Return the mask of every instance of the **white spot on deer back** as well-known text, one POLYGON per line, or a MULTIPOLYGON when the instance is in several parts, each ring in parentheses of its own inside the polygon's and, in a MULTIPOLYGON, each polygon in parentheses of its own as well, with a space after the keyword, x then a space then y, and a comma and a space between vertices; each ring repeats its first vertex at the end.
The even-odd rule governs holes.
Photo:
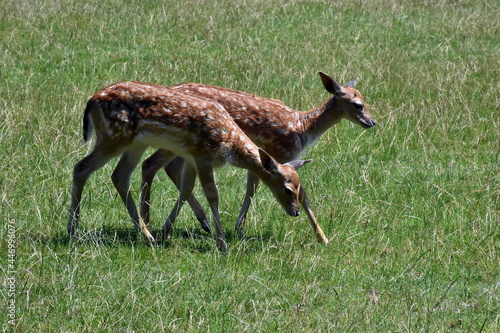
POLYGON ((279 133, 284 136, 289 134, 289 131, 282 127, 280 128, 279 129, 279 133))

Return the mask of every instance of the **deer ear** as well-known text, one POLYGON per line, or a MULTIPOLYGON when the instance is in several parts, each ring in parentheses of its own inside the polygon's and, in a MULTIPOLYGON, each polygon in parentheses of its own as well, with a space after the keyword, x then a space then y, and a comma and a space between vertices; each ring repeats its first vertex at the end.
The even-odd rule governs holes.
POLYGON ((345 87, 354 87, 355 85, 359 80, 359 78, 342 85, 345 87))
POLYGON ((313 161, 314 160, 310 159, 308 160, 296 160, 285 163, 285 165, 286 165, 293 167, 296 171, 304 165, 309 163, 313 161))
POLYGON ((272 172, 274 173, 279 171, 279 166, 278 162, 274 159, 266 152, 260 148, 259 149, 259 153, 262 165, 267 171, 272 172))
POLYGON ((341 95, 345 93, 343 93, 341 85, 332 78, 322 72, 319 72, 319 74, 325 89, 332 94, 337 95, 341 95))

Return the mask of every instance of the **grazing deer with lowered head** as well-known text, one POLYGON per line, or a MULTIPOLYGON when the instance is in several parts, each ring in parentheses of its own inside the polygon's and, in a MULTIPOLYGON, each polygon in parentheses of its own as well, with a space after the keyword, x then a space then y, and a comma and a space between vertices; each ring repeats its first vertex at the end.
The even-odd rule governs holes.
MULTIPOLYGON (((221 250, 227 250, 227 246, 220 222, 218 207, 218 193, 214 182, 213 169, 225 163, 248 169, 266 184, 289 215, 298 217, 300 184, 296 169, 309 161, 294 161, 284 164, 279 164, 268 154, 253 143, 236 124, 221 104, 192 96, 188 96, 177 90, 158 85, 138 82, 122 82, 107 87, 94 94, 88 101, 83 120, 85 142, 89 139, 93 127, 96 133, 96 142, 93 151, 75 165, 68 228, 68 233, 73 234, 80 215, 79 209, 83 188, 90 175, 105 164, 112 158, 121 154, 121 158, 112 175, 113 182, 131 217, 136 229, 141 229, 149 240, 154 240, 143 220, 139 215, 129 190, 130 177, 145 150, 150 146, 162 149, 164 160, 167 164, 177 156, 182 157, 185 161, 180 184, 180 195, 171 216, 173 222, 183 203, 192 193, 197 173, 213 214, 217 244, 221 250)), ((172 224, 167 223, 163 230, 168 227, 172 224)))
MULTIPOLYGON (((192 83, 185 83, 170 87, 173 90, 183 93, 187 96, 200 98, 216 102, 227 110, 236 123, 251 140, 281 163, 296 159, 301 153, 331 127, 344 119, 348 120, 365 128, 372 128, 376 124, 364 104, 362 95, 353 86, 358 81, 352 81, 342 86, 329 76, 319 72, 324 88, 333 96, 317 108, 307 112, 295 111, 278 100, 260 97, 242 92, 214 86, 192 83)), ((160 149, 156 152, 143 163, 143 185, 141 210, 147 224, 149 221, 150 185, 157 171, 163 167, 174 183, 178 183, 179 174, 182 169, 182 160, 178 159, 172 161, 167 158, 168 154, 160 149)), ((236 223, 236 232, 243 237, 243 228, 250 203, 260 179, 249 169, 247 179, 246 195, 236 223)), ((324 243, 329 243, 311 210, 305 188, 301 185, 299 198, 302 205, 305 209, 318 241, 324 243)), ((209 231, 204 211, 194 197, 191 196, 187 199, 205 230, 209 231)))

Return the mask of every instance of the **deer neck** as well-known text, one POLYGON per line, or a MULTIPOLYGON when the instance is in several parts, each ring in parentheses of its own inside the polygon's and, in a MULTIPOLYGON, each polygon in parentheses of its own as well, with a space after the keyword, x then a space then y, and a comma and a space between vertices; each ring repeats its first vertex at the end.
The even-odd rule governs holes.
POLYGON ((226 162, 234 166, 246 169, 252 172, 257 175, 260 179, 265 180, 269 173, 262 165, 259 155, 258 148, 250 139, 246 140, 241 140, 242 138, 240 136, 240 140, 233 142, 233 146, 231 150, 230 154, 226 154, 226 162))
POLYGON ((303 127, 303 131, 302 136, 306 138, 306 140, 309 144, 315 141, 331 127, 341 121, 342 117, 342 112, 338 105, 337 97, 333 97, 315 109, 307 112, 301 112, 301 120, 303 127))

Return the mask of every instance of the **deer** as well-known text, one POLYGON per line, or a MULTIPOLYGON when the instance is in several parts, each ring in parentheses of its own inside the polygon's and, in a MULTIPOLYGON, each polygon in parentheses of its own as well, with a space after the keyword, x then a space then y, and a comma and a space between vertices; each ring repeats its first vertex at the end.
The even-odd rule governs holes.
MULTIPOLYGON (((325 102, 316 108, 309 111, 303 112, 292 109, 279 100, 261 97, 247 93, 215 86, 195 83, 187 83, 171 86, 171 89, 183 93, 187 96, 194 96, 210 101, 215 101, 224 107, 237 124, 252 141, 267 152, 281 164, 298 158, 305 150, 316 142, 329 128, 345 119, 359 125, 364 128, 373 128, 376 123, 367 109, 361 93, 353 87, 358 80, 350 81, 343 86, 326 74, 319 72, 320 78, 324 87, 332 96, 325 102)), ((157 172, 162 168, 178 187, 179 181, 179 173, 182 168, 183 161, 179 158, 172 161, 166 158, 167 154, 160 149, 143 162, 142 171, 141 214, 144 218, 146 224, 149 224, 150 196, 151 184, 157 172)), ((252 199, 259 183, 259 178, 250 169, 247 174, 247 181, 245 197, 235 225, 235 231, 239 237, 244 237, 244 225, 252 199)), ((305 188, 301 185, 299 200, 305 211, 317 239, 321 243, 325 244, 329 242, 313 214, 305 188)), ((204 211, 194 196, 189 196, 188 201, 204 229, 210 233, 204 211)))
POLYGON ((80 219, 80 204, 84 186, 91 175, 113 158, 122 155, 111 177, 113 183, 128 211, 136 230, 143 233, 148 240, 155 241, 145 222, 140 215, 130 192, 130 177, 148 146, 163 150, 162 161, 168 163, 179 156, 185 161, 180 173, 179 197, 162 230, 165 235, 166 230, 175 220, 183 204, 192 193, 197 174, 213 215, 217 247, 223 251, 227 251, 227 243, 221 225, 218 207, 218 193, 214 178, 213 169, 227 164, 246 169, 267 185, 276 199, 289 216, 299 216, 299 206, 300 180, 296 170, 311 160, 296 160, 281 164, 252 142, 238 126, 222 104, 212 101, 187 95, 178 90, 155 84, 132 81, 115 83, 98 91, 88 100, 83 119, 83 134, 84 142, 88 142, 94 130, 96 134, 95 145, 90 153, 76 164, 74 168, 68 224, 68 234, 74 235, 80 219))

